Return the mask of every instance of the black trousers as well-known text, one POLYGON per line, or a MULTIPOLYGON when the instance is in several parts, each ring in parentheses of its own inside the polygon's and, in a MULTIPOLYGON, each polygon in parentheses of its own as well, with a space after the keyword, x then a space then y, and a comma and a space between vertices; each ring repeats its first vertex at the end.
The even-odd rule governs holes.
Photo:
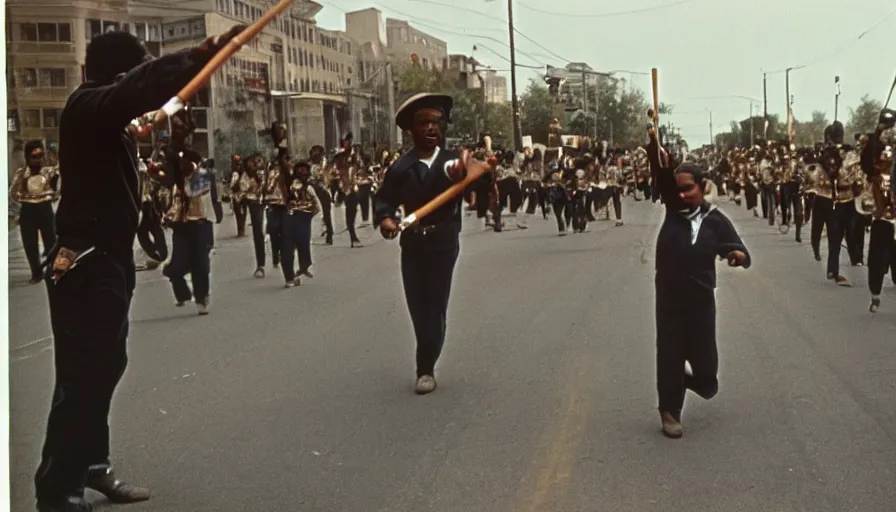
POLYGON ((783 224, 789 225, 791 220, 795 223, 796 229, 796 239, 800 240, 803 220, 803 209, 802 198, 799 193, 799 186, 796 182, 786 183, 781 185, 781 211, 783 224))
POLYGON ((743 193, 745 199, 746 205, 746 209, 751 210, 755 209, 757 205, 757 201, 759 192, 753 185, 748 183, 744 186, 743 193))
POLYGON ((265 218, 265 208, 262 204, 252 202, 247 205, 251 224, 254 249, 257 267, 262 268, 265 266, 266 254, 264 243, 265 239, 264 222, 265 218))
POLYGON ((777 194, 774 186, 766 185, 762 185, 761 188, 763 217, 767 219, 770 226, 775 226, 775 221, 777 206, 777 194))
MULTIPOLYGON (((811 223, 810 242, 814 253, 817 258, 820 254, 820 246, 821 236, 825 226, 829 224, 833 215, 833 200, 829 198, 820 196, 814 196, 812 200, 811 215, 811 223)), ((828 226, 828 238, 831 239, 830 228, 828 226)), ((839 258, 839 240, 837 243, 837 252, 839 258)))
POLYGON ((894 239, 894 224, 883 220, 873 220, 871 226, 868 257, 868 285, 870 293, 875 296, 880 295, 885 274, 889 271, 892 280, 896 285, 896 239, 894 239))
POLYGON ((208 221, 191 221, 172 224, 172 256, 170 261, 163 270, 163 275, 169 278, 177 302, 187 302, 194 298, 197 304, 207 304, 210 293, 210 252, 214 244, 213 224, 208 221), (190 274, 193 287, 192 292, 185 279, 186 274, 190 274))
POLYGON ((567 213, 570 209, 570 204, 566 197, 553 202, 552 205, 553 210, 557 223, 559 232, 565 232, 567 228, 567 219, 569 216, 567 213))
POLYGON ((528 181, 523 183, 522 188, 522 192, 526 205, 526 213, 530 215, 534 214, 536 210, 536 207, 540 207, 545 220, 547 216, 545 200, 545 195, 542 189, 540 182, 536 181, 528 181))
POLYGON ((51 200, 39 203, 22 203, 20 209, 19 226, 24 251, 31 271, 32 279, 38 279, 42 278, 41 253, 38 243, 38 234, 43 245, 43 254, 47 254, 54 246, 56 241, 54 213, 51 200))
POLYGON ((245 231, 247 216, 247 204, 244 202, 238 202, 233 204, 233 208, 237 230, 237 236, 241 237, 245 235, 245 231))
POLYGON ((267 207, 266 212, 266 229, 270 242, 273 266, 280 265, 282 246, 283 248, 283 219, 286 214, 286 207, 279 205, 272 205, 267 207))
POLYGON ((847 244, 849 251, 851 263, 855 265, 865 262, 864 252, 866 227, 871 226, 872 220, 871 215, 862 215, 856 210, 853 220, 848 231, 849 234, 847 244))
POLYGON ((295 267, 296 253, 298 253, 299 273, 307 271, 312 266, 311 249, 311 227, 313 214, 302 212, 286 212, 282 218, 283 238, 282 273, 287 282, 294 280, 296 276, 295 267))
MULTIPOLYGON (((405 295, 417 342, 416 354, 417 376, 434 375, 434 369, 443 348, 446 330, 447 311, 454 269, 459 253, 459 242, 455 242, 452 247, 430 249, 422 244, 403 244, 401 255, 401 272, 405 295)), ((401 236, 429 236, 413 234, 409 232, 401 236)))
POLYGON ((508 178, 498 182, 499 204, 502 209, 509 206, 510 213, 516 213, 518 210, 522 203, 522 193, 519 181, 514 178, 508 178))
MULTIPOLYGON (((129 328, 128 314, 135 285, 135 269, 132 254, 115 258, 103 253, 93 252, 85 257, 56 283, 46 279, 54 347, 55 385, 41 461, 35 477, 37 500, 49 500, 66 495, 83 495, 88 467, 109 464, 109 435, 108 416, 113 393, 128 363, 126 345, 129 328)), ((50 252, 51 262, 56 252, 50 252)))
POLYGON ((334 232, 332 217, 332 198, 328 189, 322 185, 316 183, 313 187, 321 203, 323 221, 325 228, 325 234, 327 243, 332 243, 334 232))
POLYGON ((356 220, 359 204, 359 197, 357 193, 351 193, 353 194, 344 195, 345 217, 346 227, 350 236, 350 240, 356 242, 359 240, 356 233, 356 220))
POLYGON ((609 187, 608 190, 610 190, 611 197, 613 204, 614 212, 616 220, 622 220, 622 200, 621 202, 622 188, 620 187, 609 187))
POLYGON ((656 282, 656 309, 657 385, 660 412, 669 412, 678 419, 683 408, 686 389, 690 389, 705 399, 711 399, 718 391, 718 354, 716 340, 716 311, 714 290, 695 287, 680 288, 656 282), (693 376, 685 376, 684 361, 690 362, 693 376))
POLYGON ((586 203, 588 194, 586 190, 574 190, 571 203, 572 213, 572 223, 574 231, 581 232, 587 228, 588 217, 588 211, 586 207, 586 203))
POLYGON ((372 188, 372 184, 362 184, 358 186, 357 195, 361 213, 362 222, 366 223, 369 221, 369 217, 372 207, 373 196, 371 192, 372 188))

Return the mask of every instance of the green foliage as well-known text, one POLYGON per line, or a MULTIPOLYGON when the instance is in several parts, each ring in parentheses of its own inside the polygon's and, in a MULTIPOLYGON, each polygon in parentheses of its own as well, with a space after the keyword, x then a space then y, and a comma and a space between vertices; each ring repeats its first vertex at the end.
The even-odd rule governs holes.
POLYGON ((804 147, 811 146, 818 142, 824 141, 824 130, 830 123, 827 118, 825 112, 819 111, 812 111, 811 121, 801 122, 793 120, 795 136, 793 141, 797 146, 804 147))
POLYGON ((849 119, 846 125, 846 140, 852 140, 852 135, 856 133, 867 133, 872 132, 876 128, 880 112, 883 107, 883 103, 873 99, 867 94, 862 96, 860 104, 854 109, 849 108, 849 119))
POLYGON ((520 118, 523 136, 530 135, 535 143, 548 144, 549 125, 553 118, 552 108, 554 99, 549 93, 546 84, 537 79, 533 78, 520 98, 520 118))

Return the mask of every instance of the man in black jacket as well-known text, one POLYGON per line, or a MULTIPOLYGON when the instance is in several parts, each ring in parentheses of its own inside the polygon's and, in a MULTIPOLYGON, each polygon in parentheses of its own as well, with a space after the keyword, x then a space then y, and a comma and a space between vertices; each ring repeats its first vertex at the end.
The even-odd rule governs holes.
MULTIPOLYGON (((415 390, 417 394, 426 394, 435 390, 434 368, 442 349, 445 337, 447 310, 453 273, 459 252, 459 234, 461 230, 462 195, 458 195, 426 217, 410 224, 401 235, 401 271, 405 294, 417 341, 417 378, 415 390)), ((450 96, 424 93, 411 97, 398 110, 395 121, 399 127, 412 133, 414 146, 390 167, 375 198, 375 221, 384 237, 393 240, 400 231, 396 210, 403 206, 408 216, 463 178, 467 170, 477 166, 487 167, 487 163, 471 159, 467 150, 460 155, 442 148, 453 100, 450 96)))
POLYGON ((60 118, 60 167, 65 188, 56 215, 58 243, 50 255, 46 278, 54 343, 56 381, 41 463, 35 477, 38 511, 83 512, 93 509, 84 498, 85 485, 104 494, 112 502, 127 503, 149 499, 149 490, 118 481, 110 465, 108 415, 113 392, 127 365, 126 344, 129 326, 128 315, 135 282, 133 247, 139 220, 140 194, 137 170, 137 148, 125 131, 132 119, 159 108, 191 80, 222 46, 244 28, 239 26, 219 38, 206 40, 201 46, 152 60, 137 38, 127 33, 107 33, 93 39, 86 51, 86 82, 71 94, 60 118))

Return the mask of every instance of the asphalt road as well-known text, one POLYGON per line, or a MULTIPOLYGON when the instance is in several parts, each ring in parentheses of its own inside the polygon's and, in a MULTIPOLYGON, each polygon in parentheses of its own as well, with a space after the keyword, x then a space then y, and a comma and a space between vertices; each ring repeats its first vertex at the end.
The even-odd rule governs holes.
MULTIPOLYGON (((174 308, 169 284, 158 272, 141 272, 132 316, 131 363, 113 403, 113 454, 121 476, 152 487, 154 499, 122 510, 179 512, 282 511, 501 511, 893 511, 896 506, 896 293, 888 280, 880 314, 868 314, 864 269, 844 269, 856 287, 841 289, 825 281, 823 266, 812 259, 810 250, 724 202, 755 257, 750 271, 721 268, 718 293, 721 390, 711 402, 688 395, 682 441, 662 437, 654 394, 653 245, 662 210, 652 204, 626 202, 624 228, 598 221, 589 233, 558 238, 553 223, 534 218, 527 231, 485 232, 468 218, 451 302, 448 338, 438 374, 439 390, 423 398, 413 394, 413 339, 398 274, 398 243, 382 241, 369 227, 361 231, 366 247, 351 250, 344 232, 333 247, 314 246, 316 277, 291 290, 283 290, 281 274, 269 268, 267 279, 254 279, 250 240, 235 239, 232 216, 221 225, 214 259, 211 316, 197 317, 193 308, 174 308)), ((44 289, 25 285, 24 261, 11 255, 12 510, 32 510, 32 487, 52 385, 52 352, 44 289)))

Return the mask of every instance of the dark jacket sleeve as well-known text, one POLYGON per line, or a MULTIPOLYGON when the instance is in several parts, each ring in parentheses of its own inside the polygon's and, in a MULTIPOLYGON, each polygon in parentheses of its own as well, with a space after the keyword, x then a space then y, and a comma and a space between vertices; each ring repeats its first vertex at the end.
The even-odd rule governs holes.
POLYGON ((386 171, 383 182, 374 197, 374 224, 378 225, 387 218, 397 218, 396 214, 401 202, 399 191, 399 175, 401 171, 396 169, 394 165, 386 171))
POLYGON ((159 109, 182 89, 202 68, 208 59, 202 54, 191 49, 163 56, 140 65, 130 71, 118 83, 95 87, 82 87, 72 94, 67 110, 73 110, 79 113, 123 129, 132 120, 146 113, 159 109))
POLYGON ((718 257, 725 258, 733 251, 737 250, 742 252, 746 255, 746 259, 742 267, 747 270, 752 264, 752 256, 731 222, 725 215, 717 211, 714 213, 717 214, 720 220, 720 227, 717 234, 717 243, 716 250, 718 257))

